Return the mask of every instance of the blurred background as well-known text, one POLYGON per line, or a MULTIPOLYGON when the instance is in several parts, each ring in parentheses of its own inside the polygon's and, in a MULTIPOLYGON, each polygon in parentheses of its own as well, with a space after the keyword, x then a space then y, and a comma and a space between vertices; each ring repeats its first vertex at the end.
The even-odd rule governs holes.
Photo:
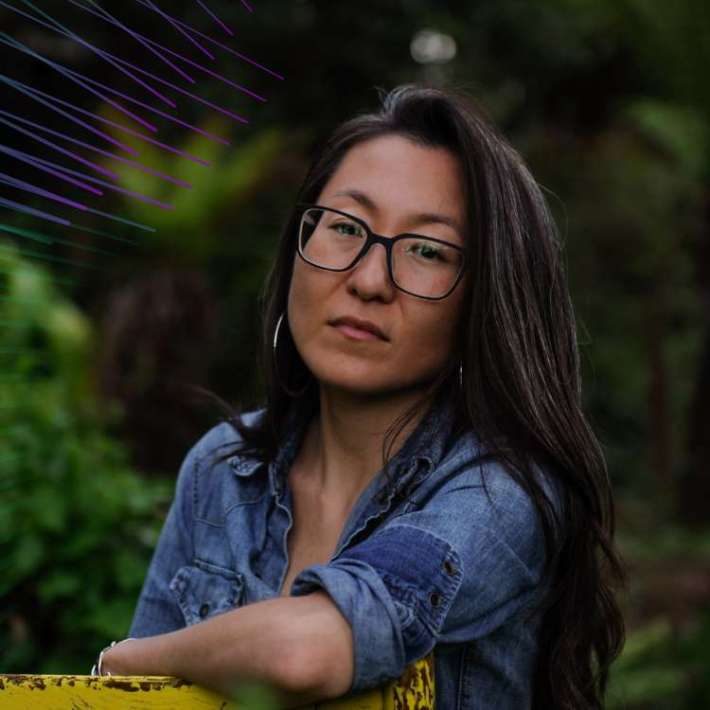
POLYGON ((587 409, 605 449, 618 502, 618 537, 632 580, 623 600, 629 628, 628 644, 614 669, 609 708, 710 708, 710 99, 710 6, 703 0, 465 0, 388 0, 336 3, 319 0, 191 0, 112 2, 2 0, 0 9, 0 672, 87 673, 98 648, 125 635, 181 462, 190 445, 222 415, 191 392, 189 385, 203 386, 242 408, 259 403, 261 381, 256 371, 257 299, 280 231, 317 142, 345 117, 377 107, 376 88, 419 81, 467 89, 525 157, 547 194, 565 243, 569 278, 578 317, 587 409))

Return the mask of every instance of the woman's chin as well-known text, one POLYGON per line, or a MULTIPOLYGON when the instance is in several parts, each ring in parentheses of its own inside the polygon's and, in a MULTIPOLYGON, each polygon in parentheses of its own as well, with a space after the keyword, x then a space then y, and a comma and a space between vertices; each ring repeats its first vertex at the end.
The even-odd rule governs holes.
POLYGON ((341 372, 330 377, 318 378, 322 388, 327 392, 347 394, 348 396, 375 399, 389 398, 399 396, 423 389, 427 384, 417 382, 405 381, 393 378, 377 377, 372 373, 365 373, 349 374, 341 372))

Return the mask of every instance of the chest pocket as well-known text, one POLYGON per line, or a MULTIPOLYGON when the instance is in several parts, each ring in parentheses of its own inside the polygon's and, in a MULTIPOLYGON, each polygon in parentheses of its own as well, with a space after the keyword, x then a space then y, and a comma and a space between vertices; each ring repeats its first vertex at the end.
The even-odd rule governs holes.
POLYGON ((184 566, 179 569, 170 583, 170 588, 176 598, 187 625, 191 625, 239 606, 242 602, 244 586, 243 576, 230 570, 198 561, 192 566, 184 566))

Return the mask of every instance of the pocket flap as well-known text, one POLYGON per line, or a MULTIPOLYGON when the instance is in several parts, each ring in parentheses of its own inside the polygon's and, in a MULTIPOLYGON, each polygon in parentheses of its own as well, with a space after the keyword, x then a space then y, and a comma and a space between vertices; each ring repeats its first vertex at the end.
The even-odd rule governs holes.
POLYGON ((228 570, 215 571, 215 566, 211 565, 209 570, 203 569, 197 566, 184 566, 179 569, 170 583, 170 588, 175 595, 187 625, 191 625, 239 606, 241 600, 244 582, 242 575, 228 570))

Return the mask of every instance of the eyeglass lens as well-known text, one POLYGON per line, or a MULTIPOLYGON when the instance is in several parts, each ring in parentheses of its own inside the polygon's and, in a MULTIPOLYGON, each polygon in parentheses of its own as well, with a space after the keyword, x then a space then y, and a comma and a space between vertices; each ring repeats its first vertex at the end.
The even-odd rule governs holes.
MULTIPOLYGON (((394 281, 400 288, 416 295, 433 298, 443 296, 452 288, 459 276, 463 265, 463 253, 455 248, 429 238, 412 235, 394 242, 392 250, 392 269, 394 281)), ((313 265, 332 270, 344 270, 352 266, 359 256, 367 240, 367 232, 362 224, 342 214, 323 208, 309 208, 303 212, 299 235, 299 247, 304 258, 313 265)))

